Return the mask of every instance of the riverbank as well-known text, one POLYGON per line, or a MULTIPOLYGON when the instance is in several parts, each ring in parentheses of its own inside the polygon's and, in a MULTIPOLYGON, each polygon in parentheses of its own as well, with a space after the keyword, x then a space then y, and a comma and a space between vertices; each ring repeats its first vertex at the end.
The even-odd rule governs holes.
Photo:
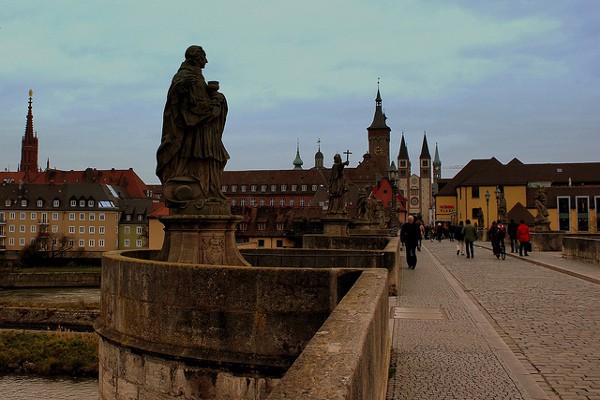
POLYGON ((32 374, 44 376, 55 376, 66 375, 80 377, 98 377, 98 339, 96 335, 91 333, 61 332, 39 332, 9 330, 0 332, 0 372, 21 373, 32 374))

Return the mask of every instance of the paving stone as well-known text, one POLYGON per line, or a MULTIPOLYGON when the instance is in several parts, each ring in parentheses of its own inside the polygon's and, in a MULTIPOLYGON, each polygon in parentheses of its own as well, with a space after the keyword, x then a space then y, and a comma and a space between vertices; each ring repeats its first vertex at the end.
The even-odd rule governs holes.
POLYGON ((496 259, 488 249, 477 248, 477 258, 469 260, 455 256, 454 244, 446 241, 425 244, 426 249, 418 254, 419 264, 415 270, 402 269, 402 288, 395 305, 401 307, 443 307, 449 319, 440 321, 394 320, 392 361, 398 371, 388 385, 388 399, 433 398, 490 398, 489 389, 493 388, 492 398, 527 399, 528 393, 515 378, 513 368, 494 352, 475 321, 473 312, 466 309, 450 282, 455 279, 471 300, 515 356, 522 369, 549 399, 597 398, 600 385, 600 313, 597 277, 600 266, 560 259, 554 254, 534 253, 526 259, 508 256, 505 261, 496 259), (553 266, 554 270, 533 264, 533 262, 553 266), (585 280, 573 275, 588 275, 590 279, 585 280), (561 268, 569 271, 570 275, 560 272, 561 268))

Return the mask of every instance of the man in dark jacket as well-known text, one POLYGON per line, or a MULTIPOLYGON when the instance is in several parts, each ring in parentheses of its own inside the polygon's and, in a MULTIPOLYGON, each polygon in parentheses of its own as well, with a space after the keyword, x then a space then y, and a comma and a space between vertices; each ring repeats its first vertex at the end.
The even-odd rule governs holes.
POLYGON ((406 247, 406 256, 407 262, 409 269, 415 269, 417 262, 416 249, 421 235, 419 227, 414 221, 414 216, 409 216, 406 223, 402 227, 401 231, 400 236, 402 242, 406 247))
POLYGON ((510 240, 511 248, 511 253, 516 253, 519 247, 519 245, 517 237, 517 231, 519 224, 518 224, 513 220, 515 219, 511 219, 508 225, 508 230, 507 232, 509 236, 510 240))

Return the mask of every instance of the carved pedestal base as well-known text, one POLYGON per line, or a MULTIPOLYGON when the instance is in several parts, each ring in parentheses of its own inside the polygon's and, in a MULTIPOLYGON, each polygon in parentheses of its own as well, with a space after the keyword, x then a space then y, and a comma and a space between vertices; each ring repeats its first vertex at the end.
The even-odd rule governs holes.
POLYGON ((350 220, 347 216, 339 215, 341 216, 333 215, 328 215, 322 218, 324 226, 324 235, 341 236, 348 236, 348 225, 350 220))
POLYGON ((158 261, 217 265, 246 266, 250 265, 242 256, 237 248, 235 240, 235 232, 237 223, 242 219, 238 216, 226 215, 172 215, 159 219, 165 226, 165 237, 162 249, 157 258, 158 261))
POLYGON ((387 236, 389 233, 389 229, 382 229, 379 222, 368 221, 364 220, 353 221, 354 228, 349 231, 349 236, 387 236))
POLYGON ((545 221, 543 222, 534 222, 534 231, 550 231, 550 221, 545 221))

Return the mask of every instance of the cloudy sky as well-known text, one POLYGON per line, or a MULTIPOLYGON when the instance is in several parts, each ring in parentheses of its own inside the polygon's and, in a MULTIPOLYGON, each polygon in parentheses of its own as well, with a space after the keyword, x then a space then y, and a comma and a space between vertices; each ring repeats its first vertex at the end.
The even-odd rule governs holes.
POLYGON ((523 0, 503 1, 455 0, 201 1, 0 1, 0 169, 16 170, 20 159, 20 141, 25 128, 29 88, 34 90, 34 126, 40 140, 39 163, 61 169, 108 168, 133 168, 148 183, 159 182, 154 174, 156 149, 160 141, 164 102, 170 81, 183 59, 184 50, 193 43, 205 47, 209 62, 204 71, 207 80, 218 80, 230 106, 224 141, 231 157, 227 170, 292 168, 298 139, 304 167, 313 167, 318 138, 328 166, 335 152, 352 151, 351 166, 355 166, 367 149, 366 129, 372 121, 378 78, 388 125, 392 128, 391 155, 397 155, 403 130, 412 160, 418 159, 425 130, 432 154, 437 142, 446 178, 471 159, 495 157, 505 163, 516 157, 525 162, 560 162, 599 161, 600 113, 600 0, 523 0))

